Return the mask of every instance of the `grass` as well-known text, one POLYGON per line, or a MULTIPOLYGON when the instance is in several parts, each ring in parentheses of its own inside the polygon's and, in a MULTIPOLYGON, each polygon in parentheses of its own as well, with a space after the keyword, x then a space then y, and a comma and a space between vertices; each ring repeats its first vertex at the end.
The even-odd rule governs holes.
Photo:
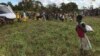
MULTIPOLYGON (((26 22, 20 22, 22 23, 15 22, 14 24, 10 25, 11 24, 7 25, 6 25, 2 27, 0 27, 0 56, 79 56, 79 43, 78 38, 76 34, 75 29, 76 24, 75 22, 67 21, 63 22, 57 21, 53 20, 55 21, 41 21, 29 20, 26 22)), ((87 35, 88 35, 93 47, 94 50, 95 48, 95 52, 91 53, 95 56, 100 56, 100 37, 99 39, 100 35, 100 30, 99 32, 100 28, 99 29, 100 25, 100 20, 99 18, 91 17, 86 17, 84 20, 85 22, 93 27, 94 31, 94 32, 87 33, 87 35)))

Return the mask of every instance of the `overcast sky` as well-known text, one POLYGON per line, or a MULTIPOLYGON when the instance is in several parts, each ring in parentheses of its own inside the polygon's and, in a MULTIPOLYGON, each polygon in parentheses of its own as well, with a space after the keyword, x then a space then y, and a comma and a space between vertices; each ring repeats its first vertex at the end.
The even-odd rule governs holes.
MULTIPOLYGON (((80 8, 84 7, 82 6, 89 7, 92 3, 95 8, 98 7, 100 7, 100 0, 96 0, 92 2, 91 0, 38 0, 40 1, 44 4, 43 5, 51 4, 52 3, 57 3, 55 4, 60 5, 63 1, 64 3, 75 2, 78 6, 80 8)), ((0 0, 0 2, 3 2, 7 3, 9 1, 13 3, 14 5, 21 1, 22 0, 0 0)))

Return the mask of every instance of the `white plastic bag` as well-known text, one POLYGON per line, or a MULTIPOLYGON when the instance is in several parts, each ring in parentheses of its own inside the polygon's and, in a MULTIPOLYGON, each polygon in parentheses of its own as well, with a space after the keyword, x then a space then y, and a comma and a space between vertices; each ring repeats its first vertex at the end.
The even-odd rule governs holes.
POLYGON ((92 27, 90 25, 86 25, 86 31, 91 32, 89 31, 94 31, 92 27))

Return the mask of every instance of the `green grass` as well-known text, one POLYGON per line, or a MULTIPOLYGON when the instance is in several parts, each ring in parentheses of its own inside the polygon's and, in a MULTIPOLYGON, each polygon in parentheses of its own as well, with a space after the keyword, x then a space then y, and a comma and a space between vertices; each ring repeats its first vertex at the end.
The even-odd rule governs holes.
MULTIPOLYGON (((0 27, 0 56, 79 56, 79 43, 78 38, 76 34, 75 29, 76 24, 75 22, 67 21, 63 22, 57 21, 40 21, 30 20, 26 22, 22 22, 20 23, 16 22, 13 24, 6 25, 2 27, 0 27)), ((95 52, 91 53, 95 56, 100 56, 100 33, 99 35, 100 31, 100 19, 98 18, 91 17, 87 17, 84 19, 86 23, 92 26, 94 30, 94 32, 87 33, 87 35, 88 35, 93 47, 94 50, 95 48, 95 52)))

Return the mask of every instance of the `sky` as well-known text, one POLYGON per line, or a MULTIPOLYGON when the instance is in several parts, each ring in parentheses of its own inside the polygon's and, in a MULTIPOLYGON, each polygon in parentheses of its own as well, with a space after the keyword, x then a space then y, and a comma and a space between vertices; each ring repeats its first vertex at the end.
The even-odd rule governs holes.
MULTIPOLYGON (((75 2, 77 4, 80 9, 84 6, 85 7, 89 7, 91 4, 95 7, 94 8, 100 7, 100 0, 96 0, 92 2, 92 0, 38 0, 40 1, 44 4, 43 5, 47 6, 45 5, 55 3, 59 6, 63 1, 64 3, 75 2)), ((18 2, 22 1, 20 0, 0 0, 0 3, 3 2, 7 3, 8 1, 13 3, 14 5, 17 4, 18 4, 18 2)))
POLYGON ((18 2, 22 1, 20 0, 0 0, 0 3, 5 2, 3 3, 12 2, 14 4, 12 5, 18 4, 18 2))

